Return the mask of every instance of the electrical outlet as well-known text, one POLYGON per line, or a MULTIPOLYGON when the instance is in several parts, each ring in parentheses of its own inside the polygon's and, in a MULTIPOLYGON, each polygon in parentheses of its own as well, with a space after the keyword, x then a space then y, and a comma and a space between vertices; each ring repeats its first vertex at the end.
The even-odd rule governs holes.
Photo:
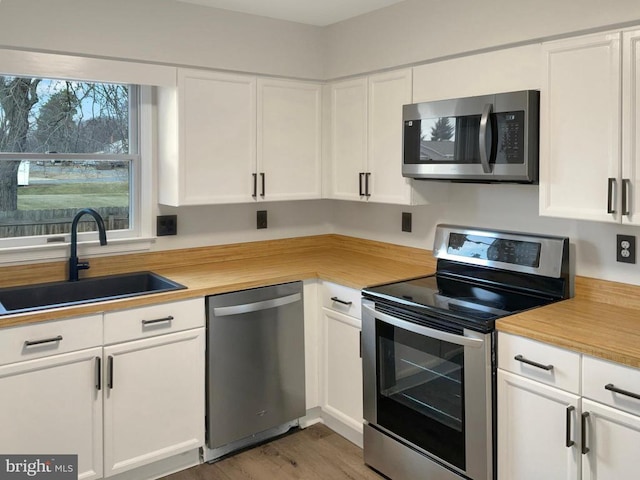
POLYGON ((265 210, 259 210, 261 211, 257 211, 257 229, 266 229, 267 227, 267 211, 265 210))
POLYGON ((412 214, 409 212, 402 212, 402 231, 405 232, 411 232, 412 230, 412 214))
POLYGON ((158 236, 177 235, 177 215, 163 215, 161 216, 157 216, 157 231, 156 235, 158 236))
POLYGON ((617 235, 616 240, 616 245, 617 261, 619 262, 636 264, 636 237, 628 235, 617 235))

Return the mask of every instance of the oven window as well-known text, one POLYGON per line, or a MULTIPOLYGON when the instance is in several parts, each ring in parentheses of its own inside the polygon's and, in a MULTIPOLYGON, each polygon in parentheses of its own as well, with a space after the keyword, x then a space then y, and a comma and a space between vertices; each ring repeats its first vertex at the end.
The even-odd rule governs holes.
POLYGON ((422 449, 461 469, 465 470, 464 371, 464 347, 410 332, 376 320, 377 344, 377 408, 378 424, 422 449))

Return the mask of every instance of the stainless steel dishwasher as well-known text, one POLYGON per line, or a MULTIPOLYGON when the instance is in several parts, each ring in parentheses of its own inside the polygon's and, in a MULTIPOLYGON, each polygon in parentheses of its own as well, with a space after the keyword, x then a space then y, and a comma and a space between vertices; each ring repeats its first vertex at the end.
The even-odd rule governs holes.
POLYGON ((302 282, 294 282, 207 297, 207 416, 206 420, 207 444, 203 452, 204 461, 210 462, 230 453, 283 433, 298 425, 298 419, 305 415, 304 319, 302 282))

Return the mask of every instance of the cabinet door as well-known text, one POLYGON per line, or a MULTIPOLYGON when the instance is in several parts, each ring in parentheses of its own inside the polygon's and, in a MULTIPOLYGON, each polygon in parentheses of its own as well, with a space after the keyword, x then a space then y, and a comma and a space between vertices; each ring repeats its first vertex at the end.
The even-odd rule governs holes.
POLYGON ((205 343, 204 328, 191 330, 123 343, 104 348, 105 373, 104 408, 104 462, 105 476, 112 475, 202 446, 204 442, 204 359, 205 343))
POLYGON ((403 153, 402 138, 402 105, 411 103, 412 95, 412 76, 411 69, 405 69, 370 76, 368 82, 368 145, 369 201, 375 202, 399 204, 411 204, 411 180, 402 176, 402 157, 403 153))
POLYGON ((335 418, 358 432, 362 432, 363 428, 362 361, 360 354, 360 336, 361 324, 357 319, 323 307, 323 370, 323 409, 335 418))
POLYGON ((329 198, 348 200, 358 200, 365 199, 364 192, 364 180, 362 176, 367 170, 367 92, 367 78, 359 78, 351 80, 333 83, 331 87, 331 175, 329 191, 329 198))
POLYGON ((620 136, 621 100, 620 33, 592 35, 543 44, 545 70, 541 95, 540 153, 540 215, 611 222, 620 222, 619 200, 620 196, 620 136))
POLYGON ((257 155, 258 159, 258 198, 266 200, 288 200, 321 198, 321 85, 313 83, 288 81, 272 79, 258 79, 258 90, 257 155))
POLYGON ((626 207, 622 213, 623 223, 640 224, 640 123, 640 64, 640 29, 623 33, 623 101, 622 106, 623 110, 622 155, 623 162, 622 175, 622 182, 626 182, 627 192, 626 207))
POLYGON ((179 70, 178 86, 179 122, 179 176, 182 205, 188 205, 245 202, 251 200, 256 161, 256 77, 187 70, 179 70))
POLYGON ((583 480, 617 480, 631 478, 636 478, 640 469, 640 457, 638 453, 638 445, 640 445, 640 417, 585 399, 582 402, 584 412, 588 413, 585 436, 586 446, 589 450, 583 457, 582 463, 583 475, 583 480))
POLYGON ((529 480, 552 479, 578 480, 579 476, 579 466, 580 458, 577 420, 579 416, 579 397, 560 390, 498 369, 498 480, 529 480), (567 439, 574 443, 567 448, 567 439))
POLYGON ((101 347, 0 366, 0 411, 0 451, 4 454, 78 454, 78 478, 84 480, 102 477, 102 398, 98 382, 100 371, 98 362, 102 354, 101 347))

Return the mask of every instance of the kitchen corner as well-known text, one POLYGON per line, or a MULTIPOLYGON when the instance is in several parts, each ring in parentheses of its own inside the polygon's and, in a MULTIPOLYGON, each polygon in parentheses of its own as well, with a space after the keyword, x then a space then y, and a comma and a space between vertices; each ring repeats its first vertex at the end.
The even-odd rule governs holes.
MULTIPOLYGON (((435 262, 429 251, 337 235, 317 236, 235 244, 164 252, 93 258, 90 276, 125 273, 142 270, 153 271, 187 287, 183 290, 37 312, 0 317, 0 327, 11 326, 73 316, 140 306, 156 303, 191 298, 304 279, 320 279, 359 289, 367 285, 422 275, 435 270, 435 262)), ((0 282, 1 287, 65 279, 66 262, 31 265, 4 267, 0 282)))
MULTIPOLYGON (((360 324, 359 290, 366 286, 422 276, 435 272, 436 262, 430 251, 340 235, 323 235, 122 256, 92 258, 91 276, 149 269, 189 288, 177 291, 0 317, 0 328, 6 327, 7 334, 20 329, 58 324, 65 329, 62 333, 70 350, 63 349, 57 357, 69 358, 87 370, 76 381, 90 383, 95 372, 105 371, 95 376, 96 390, 105 389, 104 416, 112 422, 121 397, 127 363, 161 347, 164 354, 151 360, 156 367, 146 373, 136 394, 147 395, 152 391, 161 397, 167 393, 155 390, 168 381, 178 384, 191 408, 184 409, 177 420, 180 425, 193 425, 182 436, 190 440, 166 460, 160 455, 152 466, 175 460, 161 475, 198 464, 197 447, 203 445, 202 428, 204 388, 204 297, 211 295, 300 280, 305 280, 305 327, 307 416, 299 421, 304 428, 319 420, 357 445, 362 445, 362 388, 353 375, 362 370, 358 352, 360 324), (143 326, 149 318, 172 319, 160 332, 155 324, 137 331, 141 318, 143 326), (158 382, 156 365, 163 365, 164 379, 158 382), (85 350, 78 350, 80 341, 92 343, 85 350)), ((531 356, 556 349, 576 358, 584 356, 585 368, 619 368, 640 367, 640 316, 639 287, 581 277, 576 277, 576 297, 497 320, 499 352, 509 352, 522 345, 531 356), (611 329, 609 318, 616 317, 617 329, 611 329)), ((4 267, 3 285, 59 280, 65 276, 65 263, 4 267)), ((126 461, 115 457, 114 442, 105 432, 104 475, 140 475, 150 460, 133 456, 126 461)), ((96 439, 87 448, 102 444, 102 410, 97 414, 84 411, 84 421, 92 424, 96 439)), ((523 376, 530 372, 512 372, 508 359, 498 363, 498 392, 508 385, 509 376, 523 376)), ((510 417, 508 408, 506 414, 498 417, 498 428, 504 428, 510 417)), ((630 372, 613 370, 616 379, 630 372)), ((35 363, 47 361, 36 351, 35 363)), ((155 425, 149 424, 145 431, 149 436, 155 425)), ((11 342, 14 336, 6 335, 3 341, 11 342)), ((564 366, 556 364, 557 372, 563 372, 564 366)), ((506 437, 498 435, 498 443, 506 437)))

